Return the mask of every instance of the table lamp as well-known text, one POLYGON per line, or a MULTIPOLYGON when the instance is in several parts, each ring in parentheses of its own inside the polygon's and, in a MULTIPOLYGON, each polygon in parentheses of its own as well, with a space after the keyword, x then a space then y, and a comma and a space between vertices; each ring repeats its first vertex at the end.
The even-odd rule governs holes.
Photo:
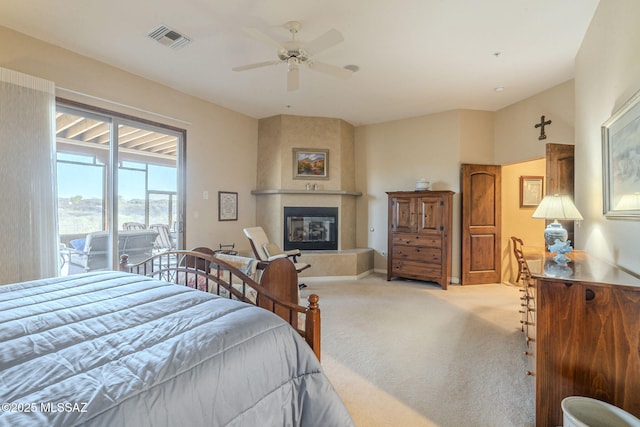
MULTIPOLYGON (((568 232, 557 220, 582 220, 583 218, 574 204, 570 196, 566 195, 553 194, 544 197, 534 212, 532 218, 540 219, 555 220, 546 227, 544 233, 545 241, 550 252, 560 253, 556 241, 558 239, 561 244, 567 242, 568 232), (551 247, 555 248, 552 251, 551 247)), ((559 257, 566 262, 569 259, 565 257, 559 257)), ((567 253, 570 252, 570 247, 567 253)), ((568 244, 563 246, 569 246, 568 244)))

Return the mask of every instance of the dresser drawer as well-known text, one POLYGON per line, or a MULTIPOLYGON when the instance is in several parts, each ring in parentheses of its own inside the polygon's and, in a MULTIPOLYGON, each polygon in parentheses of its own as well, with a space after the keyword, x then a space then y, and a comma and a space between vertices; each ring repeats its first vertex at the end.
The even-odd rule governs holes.
POLYGON ((421 279, 421 280, 430 279, 440 280, 442 275, 442 266, 438 264, 432 264, 420 262, 400 260, 394 259, 392 265, 393 275, 403 277, 421 279))
POLYGON ((434 263, 440 264, 442 258, 441 253, 441 248, 415 246, 411 245, 393 245, 393 253, 394 259, 405 261, 407 260, 434 263))
POLYGON ((425 235, 413 233, 394 233, 392 237, 392 244, 394 247, 397 245, 420 246, 425 247, 433 247, 438 248, 442 247, 442 240, 441 236, 437 235, 425 235))

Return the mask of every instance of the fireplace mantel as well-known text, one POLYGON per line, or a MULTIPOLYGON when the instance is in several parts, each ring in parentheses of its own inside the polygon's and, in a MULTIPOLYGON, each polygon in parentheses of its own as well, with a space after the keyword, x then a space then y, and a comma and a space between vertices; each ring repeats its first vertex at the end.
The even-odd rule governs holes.
POLYGON ((307 195, 329 195, 352 196, 356 197, 363 196, 361 192, 348 191, 342 190, 316 190, 294 189, 267 189, 263 190, 252 190, 250 194, 257 195, 269 195, 284 194, 307 195))

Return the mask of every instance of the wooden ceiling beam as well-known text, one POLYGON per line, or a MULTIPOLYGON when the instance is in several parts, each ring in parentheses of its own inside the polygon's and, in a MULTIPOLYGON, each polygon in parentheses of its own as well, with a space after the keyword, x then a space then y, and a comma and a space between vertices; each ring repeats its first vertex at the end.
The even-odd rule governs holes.
POLYGON ((160 134, 153 134, 146 138, 142 138, 134 142, 135 143, 128 144, 128 148, 134 148, 144 150, 155 146, 159 144, 176 144, 176 138, 171 136, 160 134))
POLYGON ((56 135, 60 135, 63 132, 75 125, 83 121, 84 119, 83 117, 73 116, 74 115, 64 114, 66 115, 56 116, 56 135))
POLYGON ((176 145, 176 141, 174 137, 169 137, 165 138, 162 138, 158 140, 145 143, 134 148, 144 151, 149 151, 156 147, 174 146, 176 145))
MULTIPOLYGON (((66 133, 65 137, 71 139, 80 139, 86 141, 92 139, 83 134, 101 125, 107 125, 103 122, 89 119, 87 119, 80 122, 69 128, 66 133), (81 138, 75 138, 79 136, 81 138)), ((108 125, 107 130, 108 132, 108 125)))

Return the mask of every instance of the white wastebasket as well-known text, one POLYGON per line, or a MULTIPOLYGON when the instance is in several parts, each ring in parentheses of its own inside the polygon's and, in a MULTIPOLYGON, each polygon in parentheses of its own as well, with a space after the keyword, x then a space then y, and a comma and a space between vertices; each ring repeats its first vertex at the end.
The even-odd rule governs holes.
POLYGON ((622 409, 605 402, 587 397, 573 396, 563 399, 561 405, 563 412, 563 427, 640 427, 640 420, 622 409))

